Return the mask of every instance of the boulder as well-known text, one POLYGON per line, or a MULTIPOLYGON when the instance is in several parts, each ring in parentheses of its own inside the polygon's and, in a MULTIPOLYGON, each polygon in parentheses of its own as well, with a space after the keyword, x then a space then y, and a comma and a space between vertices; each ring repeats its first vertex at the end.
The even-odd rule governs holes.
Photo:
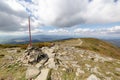
POLYGON ((38 69, 39 68, 43 66, 48 60, 47 56, 46 58, 42 59, 40 62, 35 65, 38 69))
POLYGON ((40 72, 40 70, 38 68, 31 66, 29 67, 28 68, 26 72, 26 79, 30 79, 36 77, 40 72))
POLYGON ((42 69, 41 72, 40 76, 39 74, 38 77, 34 80, 47 80, 47 79, 49 72, 50 69, 42 69))
POLYGON ((56 67, 55 63, 54 58, 50 58, 48 61, 48 68, 50 68, 55 69, 56 67))

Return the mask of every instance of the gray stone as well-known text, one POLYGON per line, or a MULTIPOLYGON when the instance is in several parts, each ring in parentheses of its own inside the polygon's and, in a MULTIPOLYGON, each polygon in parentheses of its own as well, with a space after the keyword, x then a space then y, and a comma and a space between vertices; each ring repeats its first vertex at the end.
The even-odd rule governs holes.
POLYGON ((48 58, 45 58, 43 59, 38 63, 35 65, 38 69, 39 68, 43 66, 48 60, 48 58))
POLYGON ((77 68, 76 75, 77 76, 81 75, 79 74, 84 74, 85 72, 79 68, 77 68))
POLYGON ((89 80, 100 80, 96 75, 92 74, 86 79, 89 80))
POLYGON ((38 63, 34 66, 38 68, 39 68, 43 66, 43 64, 39 63, 38 63))
POLYGON ((28 47, 25 54, 23 55, 24 59, 23 61, 29 63, 30 64, 38 63, 40 61, 45 58, 48 58, 47 54, 42 53, 42 52, 39 48, 33 47, 28 47), (25 61, 25 60, 26 60, 27 61, 25 61))
POLYGON ((34 80, 47 80, 47 79, 49 72, 50 69, 42 69, 41 72, 40 76, 39 74, 38 77, 34 80))
POLYGON ((56 67, 54 60, 54 58, 50 58, 48 61, 48 67, 51 68, 55 69, 56 67))
POLYGON ((31 66, 29 67, 28 68, 26 72, 26 79, 30 79, 37 76, 40 72, 40 70, 38 68, 31 66))

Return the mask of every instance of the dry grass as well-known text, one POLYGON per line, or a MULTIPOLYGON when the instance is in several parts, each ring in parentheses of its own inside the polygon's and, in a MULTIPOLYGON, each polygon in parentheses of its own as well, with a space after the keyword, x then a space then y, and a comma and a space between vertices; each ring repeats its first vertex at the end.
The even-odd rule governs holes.
POLYGON ((83 42, 81 46, 76 46, 76 48, 78 48, 90 50, 97 52, 101 54, 115 58, 116 58, 120 59, 120 48, 117 47, 109 43, 98 39, 90 38, 83 38, 81 39, 83 42))
POLYGON ((17 56, 20 55, 18 56, 22 55, 22 52, 16 53, 18 54, 14 53, 9 53, 8 54, 7 49, 1 49, 0 47, 0 80, 25 80, 25 75, 26 67, 21 65, 17 62, 13 60, 9 60, 9 59, 5 57, 7 56, 12 56, 14 60, 15 59, 16 59, 17 56))
MULTIPOLYGON (((28 45, 29 44, 0 44, 0 48, 4 49, 5 48, 14 48, 18 47, 22 49, 26 49, 28 45)), ((33 43, 33 46, 39 47, 39 48, 47 46, 48 47, 52 46, 51 45, 51 42, 41 42, 37 43, 33 43)))

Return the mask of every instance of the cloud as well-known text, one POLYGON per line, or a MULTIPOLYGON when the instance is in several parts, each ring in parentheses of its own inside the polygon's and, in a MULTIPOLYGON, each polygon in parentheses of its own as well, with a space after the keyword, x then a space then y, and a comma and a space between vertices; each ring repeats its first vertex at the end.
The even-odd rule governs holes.
MULTIPOLYGON (((25 8, 18 2, 20 1, 14 0, 0 0, 0 30, 1 34, 3 31, 3 33, 5 32, 9 33, 7 32, 20 32, 28 30, 28 15, 25 8)), ((39 22, 37 20, 31 19, 32 20, 31 25, 32 26, 34 27, 32 28, 33 30, 37 28, 34 28, 39 26, 39 22)))
POLYGON ((27 15, 26 11, 24 9, 24 7, 23 7, 18 3, 14 0, 1 0, 0 3, 0 32, 7 32, 18 31, 25 30, 26 29, 26 24, 23 22, 26 21, 27 15), (21 25, 21 24, 25 24, 25 25, 21 25))
POLYGON ((88 28, 83 28, 85 29, 81 28, 78 28, 74 30, 74 33, 90 33, 95 31, 95 30, 88 28))
POLYGON ((52 29, 54 30, 49 30, 48 33, 51 34, 63 35, 67 35, 66 34, 68 35, 70 32, 68 30, 64 29, 52 29))
POLYGON ((78 28, 72 31, 76 34, 79 35, 83 35, 92 36, 90 35, 97 36, 114 36, 112 37, 117 36, 117 37, 120 36, 120 26, 113 26, 115 27, 105 28, 94 29, 90 28, 83 28, 85 29, 81 28, 78 28))
POLYGON ((72 26, 87 23, 85 24, 98 23, 104 23, 119 22, 120 20, 120 0, 31 0, 31 2, 27 2, 24 0, 20 0, 20 4, 21 4, 26 8, 28 9, 30 14, 37 18, 36 20, 37 20, 41 23, 45 25, 49 25, 63 27, 70 27, 72 26))
POLYGON ((120 35, 120 26, 114 26, 116 27, 106 28, 108 29, 103 29, 104 33, 112 35, 111 34, 117 35, 115 34, 120 35))
POLYGON ((116 26, 111 28, 101 28, 104 26, 100 26, 102 27, 98 29, 86 28, 79 28, 77 27, 77 29, 73 30, 74 28, 72 27, 72 30, 71 30, 67 28, 61 28, 55 29, 55 27, 51 29, 46 27, 46 28, 43 26, 48 26, 67 27, 76 26, 76 25, 83 24, 105 23, 120 22, 120 0, 0 0, 0 35, 2 32, 8 34, 10 33, 15 35, 16 34, 21 34, 23 35, 28 33, 28 14, 31 15, 31 25, 32 33, 35 34, 43 33, 46 34, 70 34, 68 35, 75 33, 79 35, 79 34, 92 35, 98 35, 102 34, 109 35, 119 35, 120 33, 120 26, 116 26), (40 30, 39 27, 42 26, 44 27, 43 30, 40 30))

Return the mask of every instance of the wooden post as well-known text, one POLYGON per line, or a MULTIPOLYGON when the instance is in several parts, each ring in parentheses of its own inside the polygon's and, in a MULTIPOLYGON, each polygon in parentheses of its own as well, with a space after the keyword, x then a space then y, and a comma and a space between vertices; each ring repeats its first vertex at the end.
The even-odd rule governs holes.
POLYGON ((31 29, 30 20, 30 16, 28 17, 29 29, 29 45, 32 46, 32 42, 31 33, 31 29))

